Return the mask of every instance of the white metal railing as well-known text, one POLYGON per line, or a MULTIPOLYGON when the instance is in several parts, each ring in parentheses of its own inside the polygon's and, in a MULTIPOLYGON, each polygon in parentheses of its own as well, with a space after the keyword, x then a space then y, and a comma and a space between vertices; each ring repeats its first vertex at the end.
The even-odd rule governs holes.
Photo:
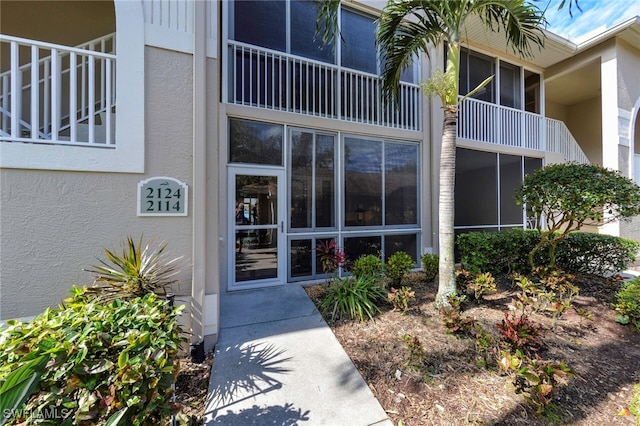
POLYGON ((230 103, 362 123, 412 130, 421 130, 421 93, 418 85, 401 82, 398 106, 382 101, 380 79, 376 75, 359 72, 333 65, 229 40, 228 59, 228 88, 226 100, 230 103))
POLYGON ((0 35, 0 42, 9 54, 8 62, 10 68, 0 73, 0 136, 2 141, 78 145, 113 146, 115 142, 112 113, 115 107, 115 35, 111 34, 85 43, 77 47, 71 47, 10 36, 0 35))
POLYGON ((475 99, 469 98, 460 104, 458 119, 457 137, 461 138, 507 146, 559 153, 564 156, 566 161, 573 161, 581 163, 589 163, 588 159, 564 123, 560 121, 544 117, 540 115, 475 99))

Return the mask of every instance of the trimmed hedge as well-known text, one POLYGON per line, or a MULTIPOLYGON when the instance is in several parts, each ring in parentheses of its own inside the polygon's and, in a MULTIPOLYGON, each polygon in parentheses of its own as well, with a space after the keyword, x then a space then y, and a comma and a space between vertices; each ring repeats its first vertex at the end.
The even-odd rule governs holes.
MULTIPOLYGON (((526 274, 530 272, 527 262, 527 255, 539 240, 539 234, 537 230, 512 229, 507 231, 491 233, 481 232, 472 232, 459 235, 457 239, 457 246, 463 268, 473 273, 490 272, 494 275, 501 275, 513 272, 526 274)), ((635 260, 640 244, 633 240, 607 235, 582 232, 572 232, 558 245, 556 253, 556 266, 570 273, 582 273, 602 276, 624 270, 635 260)), ((536 265, 547 265, 549 260, 545 247, 537 253, 535 260, 536 265)))
POLYGON ((68 425, 91 424, 113 424, 144 425, 161 425, 176 411, 171 399, 179 365, 174 361, 184 337, 176 319, 182 308, 173 308, 153 294, 127 301, 117 300, 104 304, 85 296, 83 290, 75 289, 75 296, 58 309, 48 309, 30 322, 7 321, 8 327, 0 332, 0 384, 11 374, 30 361, 44 356, 50 360, 22 409, 15 412, 8 424, 45 424, 68 425), (48 419, 41 419, 42 413, 47 413, 48 419))

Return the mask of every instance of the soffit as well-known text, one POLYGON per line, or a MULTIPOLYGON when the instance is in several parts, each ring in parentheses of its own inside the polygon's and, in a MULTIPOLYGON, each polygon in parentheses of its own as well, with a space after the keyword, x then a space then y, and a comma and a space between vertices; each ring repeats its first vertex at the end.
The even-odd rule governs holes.
MULTIPOLYGON (((519 58, 519 55, 510 48, 507 44, 505 34, 503 30, 496 32, 490 30, 485 27, 477 17, 471 17, 464 27, 461 36, 462 42, 474 46, 481 46, 497 52, 502 52, 514 58, 519 58)), ((570 57, 575 53, 577 46, 573 43, 558 36, 548 31, 544 31, 545 36, 544 41, 544 47, 540 48, 536 46, 532 46, 532 58, 520 59, 542 68, 546 68, 570 57)))

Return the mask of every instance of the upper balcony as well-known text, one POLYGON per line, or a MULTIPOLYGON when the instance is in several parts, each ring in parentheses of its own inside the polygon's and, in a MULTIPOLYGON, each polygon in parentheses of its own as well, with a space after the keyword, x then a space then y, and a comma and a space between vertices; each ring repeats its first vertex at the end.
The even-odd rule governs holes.
POLYGON ((402 82, 400 86, 398 103, 384 101, 381 94, 381 79, 376 75, 347 68, 230 40, 228 44, 228 81, 226 99, 228 103, 250 106, 313 116, 387 127, 417 131, 421 131, 421 108, 422 96, 419 85, 402 82))
POLYGON ((506 146, 561 154, 567 162, 591 163, 567 127, 564 122, 536 114, 475 99, 469 98, 460 104, 457 134, 458 138, 506 146))
POLYGON ((115 111, 116 99, 115 70, 116 66, 115 45, 115 34, 110 34, 73 47, 0 34, 0 40, 3 56, 8 55, 9 61, 2 61, 9 66, 0 73, 0 140, 7 142, 18 142, 105 147, 115 147, 115 111))

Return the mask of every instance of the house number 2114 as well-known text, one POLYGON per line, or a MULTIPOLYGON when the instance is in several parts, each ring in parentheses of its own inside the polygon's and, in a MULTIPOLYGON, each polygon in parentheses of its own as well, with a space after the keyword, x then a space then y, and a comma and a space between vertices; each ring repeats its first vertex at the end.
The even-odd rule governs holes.
POLYGON ((176 179, 168 177, 155 177, 139 182, 138 187, 138 216, 187 216, 188 188, 186 184, 176 179))

